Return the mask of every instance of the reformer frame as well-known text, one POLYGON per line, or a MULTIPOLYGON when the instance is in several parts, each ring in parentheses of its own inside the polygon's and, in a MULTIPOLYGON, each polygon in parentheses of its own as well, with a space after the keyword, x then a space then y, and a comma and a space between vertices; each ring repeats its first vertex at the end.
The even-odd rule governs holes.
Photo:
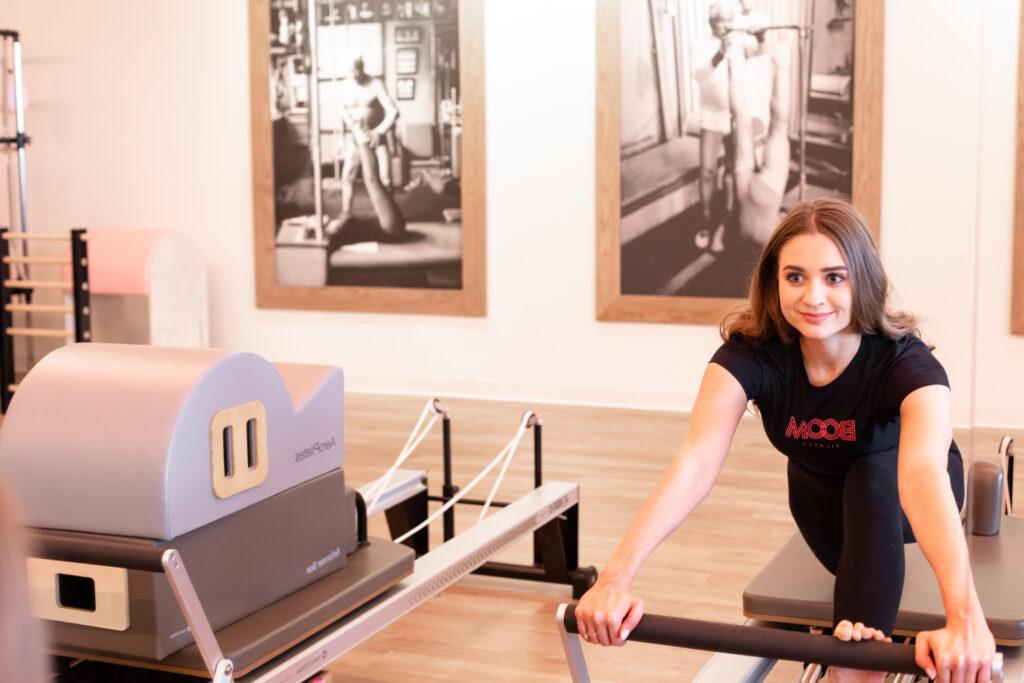
MULTIPOLYGON (((236 676, 235 665, 221 647, 201 605, 180 555, 173 549, 126 548, 120 544, 82 546, 72 542, 50 543, 39 548, 39 555, 67 561, 109 565, 165 574, 196 641, 184 649, 197 656, 213 683, 301 683, 363 641, 473 571, 495 576, 571 584, 577 598, 597 579, 594 567, 577 567, 579 488, 575 483, 541 481, 540 419, 530 420, 534 432, 534 488, 514 501, 495 503, 496 512, 456 535, 453 516, 446 515, 445 543, 431 551, 425 547, 426 528, 410 537, 406 543, 425 551, 417 554, 413 573, 359 607, 335 619, 332 623, 291 644, 283 653, 265 659, 236 676), (491 558, 527 534, 533 534, 536 563, 532 567, 491 562, 491 558)), ((360 545, 367 544, 366 517, 385 511, 393 536, 413 527, 406 522, 425 518, 428 500, 449 500, 458 490, 451 480, 450 415, 435 398, 434 407, 444 415, 444 495, 429 496, 424 471, 397 470, 395 481, 371 510, 357 490, 357 532, 360 545)), ((132 662, 142 668, 169 670, 158 662, 132 662)), ((484 501, 458 501, 481 505, 484 501)), ((373 482, 360 487, 365 492, 373 482)))
MULTIPOLYGON (((301 683, 363 641, 482 565, 513 542, 555 520, 579 503, 578 486, 572 483, 548 482, 520 497, 437 548, 416 559, 413 573, 361 607, 341 617, 332 624, 293 644, 284 653, 266 660, 235 679, 235 666, 218 645, 217 635, 210 626, 180 555, 173 549, 137 549, 114 543, 98 550, 94 544, 85 547, 66 544, 43 547, 40 554, 56 559, 165 573, 196 642, 185 649, 196 649, 213 683, 301 683)), ((147 668, 162 669, 157 662, 147 668)))

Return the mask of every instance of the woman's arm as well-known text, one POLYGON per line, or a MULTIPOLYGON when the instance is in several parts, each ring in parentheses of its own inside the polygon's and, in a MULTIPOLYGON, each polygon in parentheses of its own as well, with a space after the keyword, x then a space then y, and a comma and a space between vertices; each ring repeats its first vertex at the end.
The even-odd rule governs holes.
POLYGON ((947 387, 934 385, 920 388, 908 395, 901 404, 901 429, 898 466, 898 482, 900 499, 921 550, 935 572, 946 613, 946 628, 919 634, 917 641, 917 662, 934 678, 937 670, 964 670, 966 681, 989 681, 992 656, 995 650, 994 641, 985 621, 975 588, 959 513, 950 490, 947 468, 948 451, 952 438, 950 392, 947 387))
POLYGON ((720 471, 732 439, 747 402, 745 393, 738 381, 723 367, 712 363, 707 366, 692 412, 684 442, 654 490, 632 523, 593 587, 582 597, 575 611, 580 633, 597 633, 591 642, 621 645, 642 615, 642 602, 628 594, 633 579, 648 556, 689 514, 708 494, 720 471))

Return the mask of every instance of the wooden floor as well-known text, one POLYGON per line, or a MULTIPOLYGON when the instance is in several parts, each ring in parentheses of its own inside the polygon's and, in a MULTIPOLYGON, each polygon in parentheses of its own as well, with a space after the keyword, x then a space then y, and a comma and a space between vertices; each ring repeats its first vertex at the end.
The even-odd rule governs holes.
MULTIPOLYGON (((581 490, 580 565, 602 566, 683 439, 688 417, 681 413, 497 402, 443 398, 451 413, 455 482, 464 485, 511 440, 526 409, 533 409, 543 420, 544 480, 577 482, 581 490)), ((572 600, 570 587, 470 575, 343 656, 329 668, 337 681, 566 681, 568 674, 555 626, 557 605, 572 600)), ((733 623, 742 621, 740 605, 743 588, 796 530, 786 505, 785 460, 768 443, 757 419, 743 419, 717 486, 706 501, 650 558, 634 583, 634 593, 644 599, 647 611, 733 623)), ((356 486, 380 476, 389 467, 407 439, 427 398, 348 394, 346 408, 346 476, 356 486)), ((622 648, 586 647, 589 671, 594 681, 689 681, 708 659, 708 654, 635 643, 622 648)), ((497 498, 511 501, 532 487, 532 436, 526 435, 497 498)), ((405 466, 430 471, 431 493, 439 493, 441 472, 441 429, 438 423, 405 466)), ((978 457, 993 458, 1002 432, 957 433, 965 455, 971 443, 978 457)), ((527 563, 532 553, 528 540, 507 549, 502 560, 527 563)), ((769 681, 798 680, 798 665, 780 663, 769 681)), ((382 518, 371 519, 370 534, 387 535, 382 518)), ((458 529, 472 524, 477 509, 458 516, 458 529)), ((484 497, 494 478, 488 477, 474 494, 484 497)), ((432 530, 432 548, 439 543, 440 529, 432 530)))

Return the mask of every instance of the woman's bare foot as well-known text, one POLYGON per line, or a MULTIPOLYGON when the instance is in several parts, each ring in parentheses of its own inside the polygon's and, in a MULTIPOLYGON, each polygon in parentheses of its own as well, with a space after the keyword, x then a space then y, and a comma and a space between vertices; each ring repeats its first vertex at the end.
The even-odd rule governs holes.
MULTIPOLYGON (((876 640, 880 641, 891 642, 891 638, 885 636, 881 630, 865 626, 862 622, 853 623, 848 620, 841 620, 834 629, 834 636, 841 640, 846 641, 876 640)), ((871 671, 845 668, 831 667, 829 671, 828 683, 882 683, 885 679, 887 672, 871 671)))

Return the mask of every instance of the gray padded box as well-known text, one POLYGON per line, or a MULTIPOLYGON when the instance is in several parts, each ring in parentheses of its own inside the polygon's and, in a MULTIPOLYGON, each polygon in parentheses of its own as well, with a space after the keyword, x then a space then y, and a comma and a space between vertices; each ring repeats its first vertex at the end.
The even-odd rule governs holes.
POLYGON ((343 465, 344 384, 342 371, 337 367, 283 364, 276 366, 256 355, 207 349, 182 349, 110 344, 72 344, 49 353, 23 378, 0 428, 0 474, 17 496, 26 523, 30 526, 155 539, 173 539, 343 465))
POLYGON ((196 647, 165 574, 86 563, 123 544, 127 558, 131 549, 173 548, 180 553, 207 618, 220 639, 250 667, 352 610, 413 570, 412 550, 380 540, 357 551, 355 492, 344 485, 344 377, 339 367, 271 363, 250 353, 108 344, 74 344, 49 353, 23 378, 0 428, 0 474, 19 501, 24 519, 52 554, 29 558, 30 589, 36 614, 51 621, 52 651, 181 671, 196 671, 196 647))

